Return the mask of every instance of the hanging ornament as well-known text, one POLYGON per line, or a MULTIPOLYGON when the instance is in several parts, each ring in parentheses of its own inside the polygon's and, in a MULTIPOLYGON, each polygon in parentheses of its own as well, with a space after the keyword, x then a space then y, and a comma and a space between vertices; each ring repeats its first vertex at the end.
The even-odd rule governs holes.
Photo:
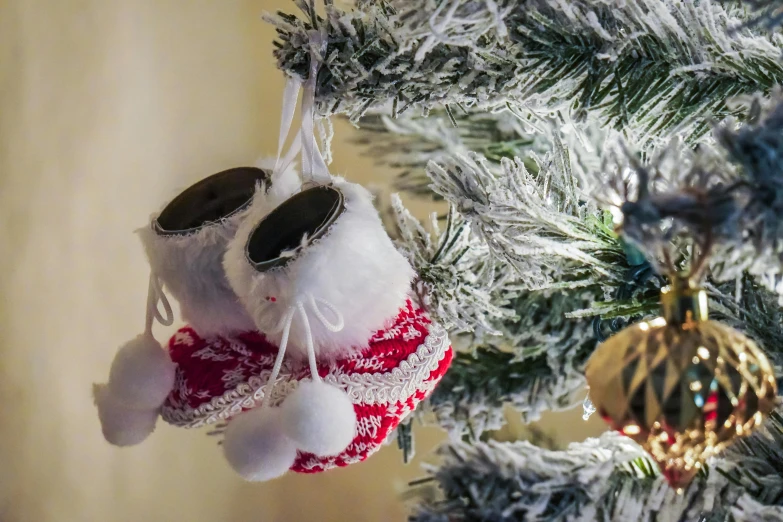
POLYGON ((682 488, 690 482, 706 459, 718 453, 738 438, 750 434, 775 406, 777 389, 773 370, 765 355, 754 342, 738 331, 708 318, 706 292, 694 284, 693 278, 674 276, 670 284, 661 291, 662 317, 629 326, 602 343, 588 361, 586 372, 591 398, 599 413, 610 426, 639 443, 659 465, 672 487, 682 488))
POLYGON ((118 446, 140 443, 152 430, 159 413, 173 425, 191 427, 227 421, 221 442, 229 466, 247 480, 269 480, 291 470, 308 474, 363 460, 387 442, 392 432, 434 388, 447 369, 453 355, 445 330, 431 322, 410 291, 415 272, 387 235, 369 192, 359 185, 330 175, 316 144, 313 127, 315 80, 324 36, 312 33, 311 69, 302 100, 302 125, 285 157, 281 153, 293 119, 300 82, 290 78, 285 90, 277 160, 270 172, 237 169, 208 178, 177 197, 141 232, 152 268, 146 333, 129 358, 123 348, 114 363, 131 369, 116 379, 114 366, 108 384, 94 389, 105 438, 118 446), (170 308, 161 289, 164 284, 178 301, 189 326, 178 331, 164 351, 151 336, 152 318, 171 325, 170 308), (301 147, 303 184, 289 167, 301 147), (169 312, 164 319, 156 309, 161 299, 169 312))

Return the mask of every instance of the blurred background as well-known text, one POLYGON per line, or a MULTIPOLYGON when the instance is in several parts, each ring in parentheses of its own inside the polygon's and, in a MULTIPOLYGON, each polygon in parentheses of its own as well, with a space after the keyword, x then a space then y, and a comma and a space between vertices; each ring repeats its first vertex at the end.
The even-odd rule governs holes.
MULTIPOLYGON (((406 466, 396 446, 389 446, 364 463, 314 476, 289 475, 265 485, 244 483, 225 465, 215 439, 200 431, 175 429, 163 423, 143 445, 119 450, 103 441, 90 394, 92 382, 105 381, 116 347, 142 330, 149 267, 133 230, 144 225, 149 215, 186 186, 223 168, 251 164, 261 155, 275 153, 283 81, 272 56, 274 32, 261 18, 262 11, 297 10, 290 0, 0 0, 0 322, 0 518, 1 522, 98 521, 404 521, 407 515, 404 497, 409 481, 424 476, 421 466, 445 435, 439 429, 414 426, 417 458, 406 466)), ((383 187, 394 173, 375 164, 350 140, 355 131, 347 122, 337 122, 332 170, 352 180, 383 187)), ((583 423, 580 409, 547 416, 536 426, 558 446, 596 434, 604 428, 597 417, 583 423)), ((512 414, 512 423, 496 437, 511 439, 530 434, 512 414)), ((418 213, 427 212, 427 202, 412 205, 418 213)), ((159 328, 155 333, 162 341, 168 332, 159 328)))

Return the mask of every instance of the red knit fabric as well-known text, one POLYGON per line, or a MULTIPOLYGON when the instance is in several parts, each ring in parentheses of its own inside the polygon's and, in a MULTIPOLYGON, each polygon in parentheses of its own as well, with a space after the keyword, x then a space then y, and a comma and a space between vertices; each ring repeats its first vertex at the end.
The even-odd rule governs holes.
POLYGON ((199 407, 247 382, 252 376, 261 374, 264 369, 271 369, 277 352, 277 347, 267 341, 262 334, 255 332, 248 332, 234 338, 215 337, 207 339, 201 338, 191 327, 184 327, 171 337, 169 344, 169 352, 172 359, 177 365, 175 385, 164 406, 165 409, 180 410, 199 407))
MULTIPOLYGON (((322 458, 300 452, 291 470, 298 472, 314 473, 364 460, 379 449, 402 420, 429 394, 445 373, 452 359, 452 350, 442 329, 433 325, 423 311, 408 301, 390 327, 376 333, 360 354, 326 365, 319 365, 319 372, 325 381, 343 388, 352 400, 357 417, 357 432, 353 441, 344 452, 334 457, 322 458)), ((242 411, 259 406, 263 400, 263 389, 277 353, 277 348, 256 331, 229 339, 221 337, 202 339, 192 328, 186 327, 178 331, 169 342, 170 356, 178 366, 175 386, 162 409, 163 420, 179 426, 194 427, 229 419, 242 411)), ((297 367, 284 366, 272 397, 273 404, 283 398, 276 395, 291 390, 297 381, 310 379, 309 368, 301 362, 297 367)))

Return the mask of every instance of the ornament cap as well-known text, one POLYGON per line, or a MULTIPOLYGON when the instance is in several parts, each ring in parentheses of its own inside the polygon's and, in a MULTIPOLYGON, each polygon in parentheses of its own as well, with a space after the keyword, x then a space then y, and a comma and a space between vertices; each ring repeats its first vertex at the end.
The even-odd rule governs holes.
POLYGON ((681 276, 673 276, 671 284, 661 289, 662 313, 668 324, 684 326, 685 327, 708 319, 708 303, 706 291, 697 286, 690 280, 681 276))

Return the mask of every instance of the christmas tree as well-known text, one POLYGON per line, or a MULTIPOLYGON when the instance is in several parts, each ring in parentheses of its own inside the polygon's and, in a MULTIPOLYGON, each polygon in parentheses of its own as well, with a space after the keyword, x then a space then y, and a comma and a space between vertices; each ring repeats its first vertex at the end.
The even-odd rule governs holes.
POLYGON ((329 137, 329 117, 347 117, 362 130, 362 140, 380 160, 400 170, 396 185, 403 191, 448 203, 448 212, 422 224, 395 197, 390 204, 398 245, 418 271, 417 291, 432 316, 448 328, 457 353, 453 365, 427 404, 438 424, 448 430, 453 442, 442 447, 440 463, 429 472, 440 493, 424 496, 411 521, 586 520, 783 520, 783 412, 775 410, 760 428, 707 462, 683 493, 669 486, 646 452, 626 436, 611 432, 556 452, 524 442, 481 442, 483 433, 501 427, 506 403, 532 421, 543 411, 576 407, 585 397, 585 364, 598 345, 625 327, 656 316, 667 267, 682 270, 705 244, 712 254, 702 262, 712 317, 743 332, 761 347, 780 376, 783 357, 783 125, 781 5, 777 0, 753 2, 656 0, 360 0, 354 6, 339 7, 328 2, 325 11, 301 0, 297 10, 268 17, 278 30, 275 52, 280 70, 306 80, 312 55, 320 61, 315 97, 322 137, 329 137), (314 51, 313 33, 326 43, 314 51))

